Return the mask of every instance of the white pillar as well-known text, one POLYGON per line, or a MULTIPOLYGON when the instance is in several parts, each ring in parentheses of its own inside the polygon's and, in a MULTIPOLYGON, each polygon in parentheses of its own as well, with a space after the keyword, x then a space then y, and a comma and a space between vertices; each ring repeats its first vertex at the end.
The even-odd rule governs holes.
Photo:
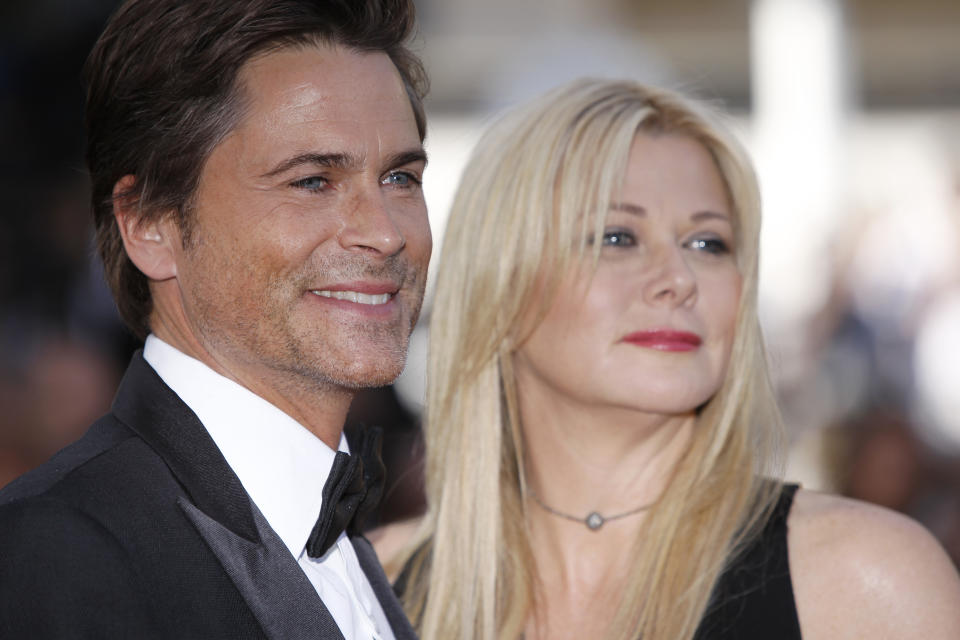
POLYGON ((754 115, 754 146, 764 200, 764 229, 762 238, 761 295, 765 315, 776 328, 791 330, 823 302, 830 277, 827 251, 829 239, 842 212, 840 204, 844 167, 844 120, 847 107, 845 33, 842 7, 838 0, 754 0, 751 9, 751 62, 754 115))

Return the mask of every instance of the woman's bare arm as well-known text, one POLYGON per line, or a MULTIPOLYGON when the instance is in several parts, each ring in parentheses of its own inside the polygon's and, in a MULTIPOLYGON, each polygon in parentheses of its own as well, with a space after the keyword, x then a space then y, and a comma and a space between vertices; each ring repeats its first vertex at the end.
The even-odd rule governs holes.
POLYGON ((373 546, 384 571, 391 583, 395 581, 403 567, 399 565, 400 553, 412 539, 420 524, 421 518, 409 519, 378 528, 366 533, 365 536, 373 546))
POLYGON ((858 501, 807 491, 799 491, 790 515, 788 543, 791 573, 802 633, 805 640, 871 638, 893 638, 905 640, 954 640, 960 637, 960 576, 939 543, 919 524, 900 514, 858 501))

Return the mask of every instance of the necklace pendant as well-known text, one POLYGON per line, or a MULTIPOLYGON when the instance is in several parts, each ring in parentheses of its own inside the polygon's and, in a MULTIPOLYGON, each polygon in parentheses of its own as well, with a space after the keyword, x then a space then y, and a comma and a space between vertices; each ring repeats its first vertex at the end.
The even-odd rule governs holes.
POLYGON ((590 530, 595 531, 599 529, 604 525, 605 519, 598 512, 592 512, 585 518, 584 523, 590 530))

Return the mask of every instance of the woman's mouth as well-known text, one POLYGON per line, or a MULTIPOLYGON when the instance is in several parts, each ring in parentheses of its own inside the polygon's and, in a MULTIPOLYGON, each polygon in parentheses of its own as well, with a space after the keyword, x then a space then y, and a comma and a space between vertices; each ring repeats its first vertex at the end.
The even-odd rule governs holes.
POLYGON ((660 351, 678 352, 691 351, 699 348, 702 343, 701 337, 694 333, 682 331, 663 329, 656 329, 636 332, 627 335, 622 338, 622 342, 660 351))

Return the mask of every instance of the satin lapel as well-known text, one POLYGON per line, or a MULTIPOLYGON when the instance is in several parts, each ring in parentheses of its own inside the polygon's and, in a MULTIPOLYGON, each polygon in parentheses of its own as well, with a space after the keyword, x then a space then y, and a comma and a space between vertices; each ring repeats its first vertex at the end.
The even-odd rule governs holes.
POLYGON ((184 487, 191 500, 200 510, 232 531, 252 542, 258 542, 257 530, 246 491, 197 417, 162 380, 138 351, 133 357, 121 383, 112 407, 114 415, 136 433, 156 451, 184 487))
POLYGON ((114 415, 151 446, 164 461, 183 487, 187 497, 178 497, 178 505, 220 562, 268 636, 272 638, 322 638, 326 640, 344 640, 335 622, 292 555, 250 500, 243 486, 198 418, 162 380, 143 358, 141 352, 136 352, 123 378, 112 408, 114 415))
POLYGON ((251 506, 261 543, 255 544, 235 534, 182 498, 178 504, 218 559, 250 608, 268 637, 286 640, 308 639, 343 640, 343 636, 332 616, 287 548, 267 523, 255 505, 251 506))
POLYGON ((383 610, 397 640, 416 640, 417 636, 403 610, 376 556, 375 552, 369 542, 361 536, 350 538, 361 566, 383 610))

